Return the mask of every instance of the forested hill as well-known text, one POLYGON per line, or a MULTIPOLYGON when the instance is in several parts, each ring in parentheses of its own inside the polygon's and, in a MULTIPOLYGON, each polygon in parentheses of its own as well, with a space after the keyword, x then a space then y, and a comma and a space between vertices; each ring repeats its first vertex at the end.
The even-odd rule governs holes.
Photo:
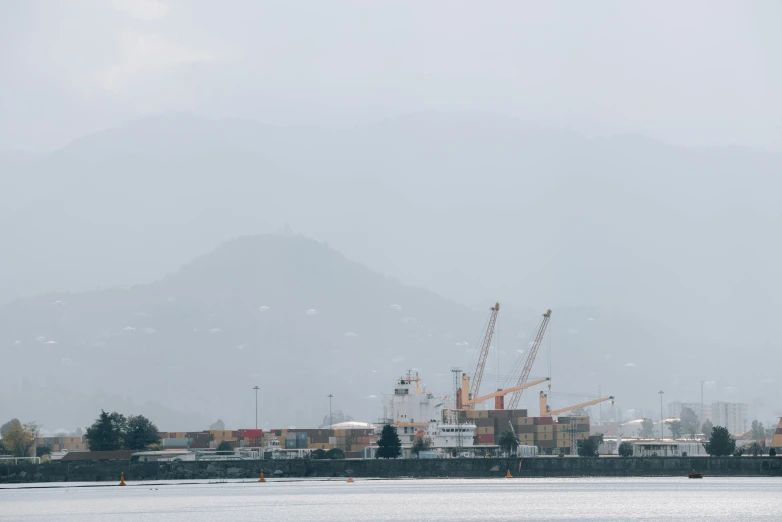
MULTIPOLYGON (((347 259, 334 250, 314 240, 284 235, 241 236, 183 266, 178 272, 151 284, 81 293, 51 294, 15 302, 0 309, 2 346, 11 346, 9 367, 17 368, 17 386, 24 376, 25 393, 5 397, 5 408, 70 426, 72 416, 86 422, 96 406, 109 408, 92 397, 94 391, 132 397, 136 402, 155 401, 181 411, 197 412, 205 418, 221 417, 234 426, 254 420, 252 386, 261 385, 261 416, 273 423, 310 423, 322 418, 329 392, 337 397, 334 404, 358 417, 380 415, 378 396, 392 388, 393 378, 409 367, 428 368, 447 374, 452 359, 459 359, 463 354, 453 354, 457 344, 477 336, 485 316, 427 291, 406 286, 347 259)), ((178 428, 164 419, 155 419, 162 428, 178 428)))

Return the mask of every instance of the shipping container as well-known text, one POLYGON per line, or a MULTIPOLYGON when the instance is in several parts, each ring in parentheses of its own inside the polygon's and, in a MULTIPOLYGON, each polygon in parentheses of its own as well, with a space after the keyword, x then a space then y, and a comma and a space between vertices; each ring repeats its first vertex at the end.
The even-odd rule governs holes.
POLYGON ((478 435, 476 436, 476 440, 477 444, 488 444, 493 445, 495 440, 495 439, 493 434, 486 434, 482 435, 478 435))
POLYGON ((500 410, 494 409, 496 410, 488 410, 489 413, 488 418, 504 419, 508 419, 509 417, 509 410, 499 409, 500 410))
POLYGON ((477 418, 473 420, 474 424, 478 427, 490 427, 488 426, 494 427, 495 425, 495 419, 487 418, 477 418))
POLYGON ((294 439, 286 439, 285 442, 285 448, 288 449, 296 449, 297 447, 296 442, 298 442, 294 439))
POLYGON ((552 417, 533 417, 533 424, 538 425, 551 425, 554 423, 552 417))
POLYGON ((534 418, 532 417, 520 417, 516 419, 515 418, 515 423, 517 426, 532 425, 534 424, 534 418))

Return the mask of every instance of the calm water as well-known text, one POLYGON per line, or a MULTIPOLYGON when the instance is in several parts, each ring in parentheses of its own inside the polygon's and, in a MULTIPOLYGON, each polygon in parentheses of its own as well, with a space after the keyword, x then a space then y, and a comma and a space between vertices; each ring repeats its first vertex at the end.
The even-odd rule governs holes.
POLYGON ((610 479, 586 479, 396 480, 389 481, 359 480, 352 484, 334 481, 268 482, 264 484, 241 482, 214 484, 134 485, 130 487, 92 487, 76 488, 71 484, 56 488, 25 489, 0 487, 0 520, 54 521, 164 520, 169 521, 255 521, 262 520, 331 521, 356 520, 381 521, 438 520, 448 521, 475 520, 671 520, 782 521, 782 478, 708 478, 701 480, 682 478, 644 478, 610 479))

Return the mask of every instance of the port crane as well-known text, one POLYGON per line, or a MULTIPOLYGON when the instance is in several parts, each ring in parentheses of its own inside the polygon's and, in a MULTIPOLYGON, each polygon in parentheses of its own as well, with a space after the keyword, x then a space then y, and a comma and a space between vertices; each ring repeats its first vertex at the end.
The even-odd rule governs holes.
MULTIPOLYGON (((500 389, 494 392, 479 397, 464 399, 467 394, 470 387, 470 377, 463 373, 462 378, 462 385, 461 389, 457 391, 457 409, 474 409, 475 405, 490 399, 495 398, 500 399, 506 395, 524 389, 549 381, 549 377, 537 379, 508 389, 500 389)), ((495 401, 495 407, 500 403, 503 401, 495 401)), ((500 407, 494 409, 504 409, 500 407)))
POLYGON ((520 386, 526 383, 528 379, 537 354, 547 328, 552 312, 549 308, 543 315, 538 331, 535 338, 527 352, 524 364, 517 383, 516 388, 509 399, 508 404, 508 409, 517 409, 524 388, 520 386))
MULTIPOLYGON (((497 301, 493 307, 492 306, 487 326, 480 348, 474 376, 467 396, 467 400, 464 400, 464 392, 461 393, 462 405, 467 406, 467 409, 474 409, 474 405, 478 402, 471 399, 477 397, 481 384, 486 362, 494 333, 500 307, 500 305, 497 301)), ((457 391, 457 404, 459 401, 459 394, 457 391)), ((457 409, 461 409, 461 405, 457 405, 457 409)))
POLYGON ((540 417, 553 417, 566 412, 580 409, 580 408, 598 404, 610 400, 614 405, 614 396, 600 398, 588 401, 578 404, 554 410, 551 410, 547 403, 548 395, 541 390, 539 399, 540 403, 540 417))

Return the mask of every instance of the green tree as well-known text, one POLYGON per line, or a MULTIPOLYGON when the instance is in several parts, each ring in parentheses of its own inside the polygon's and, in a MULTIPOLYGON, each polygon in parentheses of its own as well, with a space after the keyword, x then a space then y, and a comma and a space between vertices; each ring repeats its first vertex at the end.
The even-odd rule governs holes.
POLYGON ((777 453, 775 448, 771 448, 769 451, 769 457, 776 457, 776 453, 777 453))
POLYGON ((340 460, 345 458, 344 451, 338 448, 332 448, 327 451, 325 455, 325 459, 336 460, 340 460))
POLYGON ((681 438, 683 430, 682 425, 680 421, 671 421, 667 423, 671 432, 673 439, 681 438))
POLYGON ((705 437, 709 437, 712 432, 713 428, 713 425, 711 421, 707 419, 703 424, 701 430, 704 436, 705 437))
POLYGON ((510 455, 514 453, 520 444, 519 439, 513 431, 508 430, 501 433, 497 441, 499 446, 505 454, 510 455))
POLYGON ((684 407, 680 415, 680 420, 683 433, 687 434, 694 439, 700 427, 699 418, 691 408, 684 407))
POLYGON ((753 440, 758 441, 764 440, 766 437, 765 429, 762 423, 756 420, 753 420, 751 426, 751 435, 753 440))
POLYGON ((618 450, 618 454, 623 457, 629 457, 633 456, 633 445, 630 443, 625 441, 620 444, 618 450))
POLYGON ((431 448, 432 444, 431 438, 426 437, 422 436, 420 437, 416 437, 411 447, 411 453, 419 456, 421 451, 425 451, 431 448))
POLYGON ((589 438, 578 441, 578 446, 577 450, 580 457, 599 457, 598 449, 599 445, 596 439, 589 437, 589 438))
POLYGON ((84 436, 89 446, 90 451, 110 451, 122 449, 123 438, 126 427, 126 420, 124 416, 116 412, 108 413, 102 410, 100 416, 91 426, 87 428, 84 436))
POLYGON ((748 453, 754 456, 762 456, 764 452, 763 448, 760 444, 759 442, 753 442, 747 449, 748 453))
POLYGON ((376 458, 398 458, 401 454, 401 441, 399 438, 396 428, 388 424, 383 427, 378 443, 378 450, 376 454, 376 458))
POLYGON ((736 441, 729 433, 726 427, 716 426, 712 430, 710 440, 704 444, 706 451, 712 456, 726 456, 734 454, 736 450, 736 441))
POLYGON ((640 437, 645 438, 654 438, 654 422, 650 419, 646 418, 642 420, 640 432, 640 437))
POLYGON ((221 441, 217 447, 217 454, 222 455, 227 455, 234 454, 234 447, 227 441, 221 441))
POLYGON ((310 453, 310 458, 314 460, 321 460, 327 458, 326 455, 326 451, 322 449, 316 449, 310 453))
POLYGON ((149 420, 141 415, 136 416, 130 416, 127 420, 123 437, 123 448, 129 450, 142 451, 146 450, 151 446, 157 444, 161 441, 157 427, 149 420))
POLYGON ((36 456, 38 457, 42 457, 46 455, 50 455, 52 452, 51 447, 47 445, 40 445, 36 446, 36 456))

